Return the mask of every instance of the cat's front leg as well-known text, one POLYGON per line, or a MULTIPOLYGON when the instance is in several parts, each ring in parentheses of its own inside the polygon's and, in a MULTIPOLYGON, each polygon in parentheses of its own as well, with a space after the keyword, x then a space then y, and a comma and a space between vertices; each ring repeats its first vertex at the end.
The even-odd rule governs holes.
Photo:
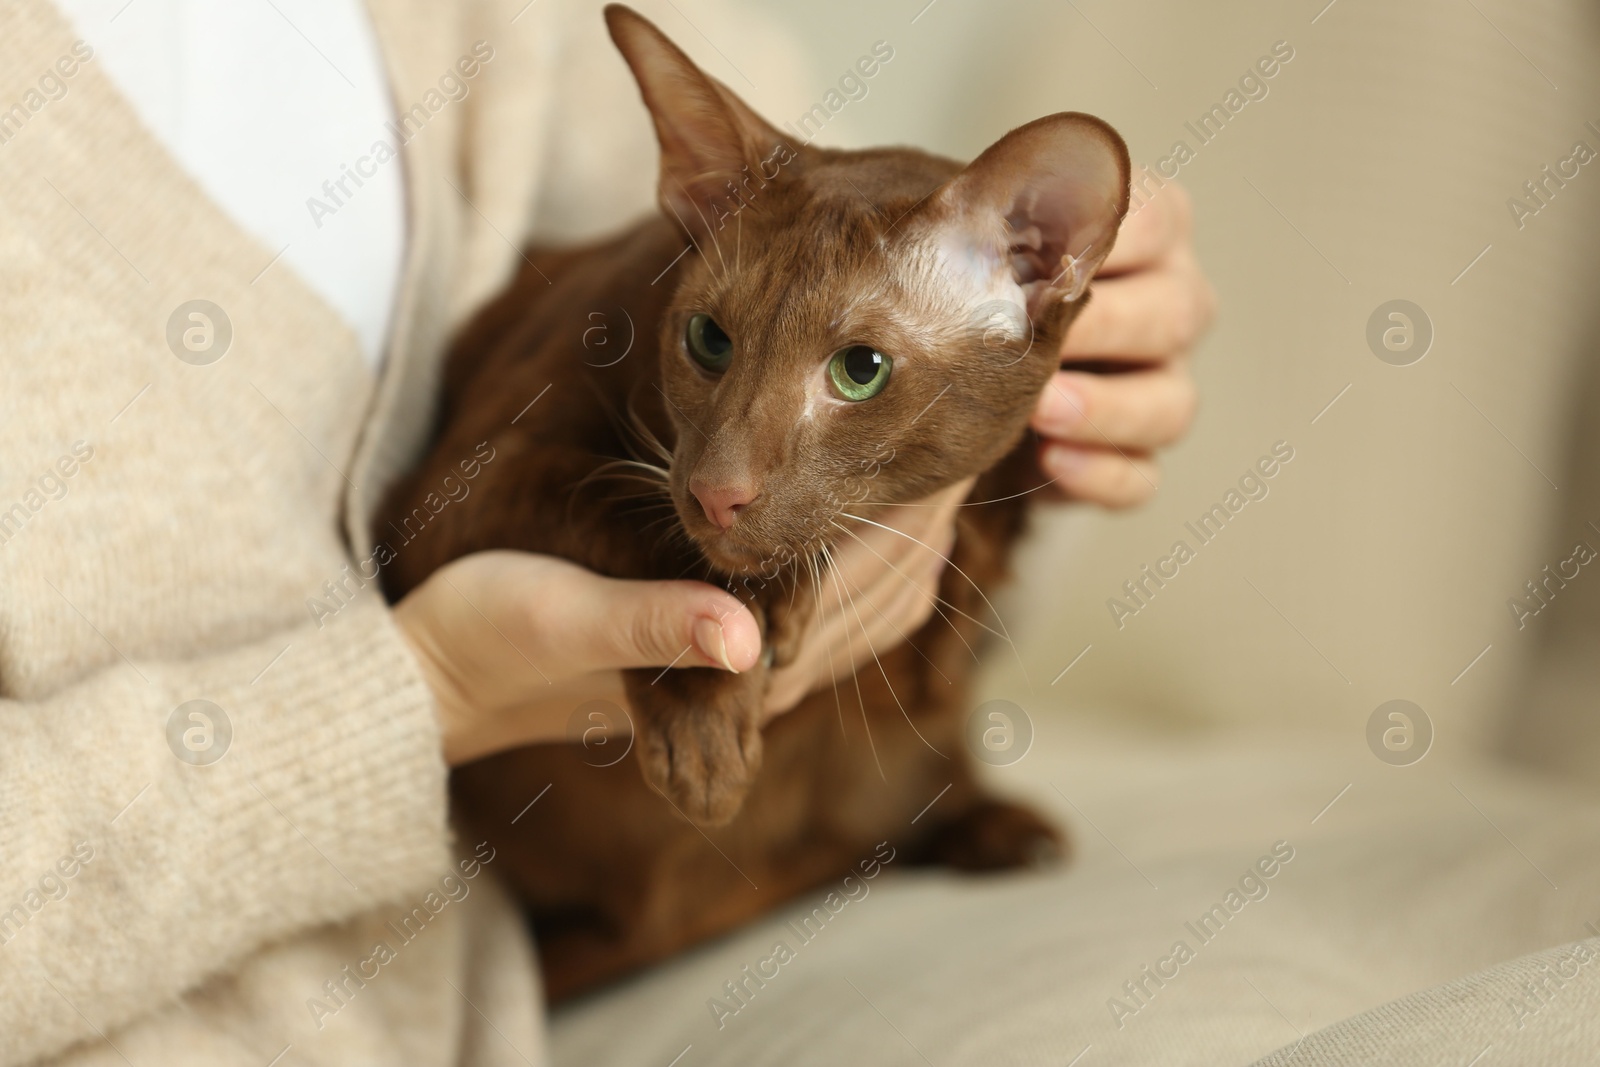
POLYGON ((764 661, 740 675, 708 668, 626 671, 623 676, 629 702, 640 720, 636 733, 644 775, 647 782, 697 825, 721 826, 735 818, 760 767, 762 754, 760 726, 767 671, 764 661))
POLYGON ((637 733, 645 779, 698 825, 721 826, 734 819, 761 765, 763 708, 772 670, 792 663, 815 606, 808 591, 776 583, 756 591, 745 601, 761 629, 763 653, 754 667, 738 674, 707 668, 630 671, 623 673, 628 700, 641 721, 637 733))

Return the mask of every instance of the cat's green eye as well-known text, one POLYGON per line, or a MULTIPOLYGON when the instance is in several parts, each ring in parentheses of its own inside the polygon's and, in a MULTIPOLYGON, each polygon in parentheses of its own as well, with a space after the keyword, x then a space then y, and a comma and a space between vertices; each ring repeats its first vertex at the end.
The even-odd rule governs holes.
POLYGON ((854 402, 865 401, 880 393, 887 384, 890 376, 892 364, 890 357, 865 345, 855 345, 833 354, 828 366, 828 375, 840 398, 854 402))
POLYGON ((698 364, 707 370, 719 374, 726 370, 731 360, 733 345, 731 339, 708 315, 702 313, 691 316, 686 329, 686 343, 691 355, 698 364))

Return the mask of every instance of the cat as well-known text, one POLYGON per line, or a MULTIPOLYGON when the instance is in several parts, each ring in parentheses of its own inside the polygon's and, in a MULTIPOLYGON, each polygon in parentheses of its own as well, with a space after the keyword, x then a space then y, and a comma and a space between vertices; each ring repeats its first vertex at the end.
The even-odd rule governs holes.
POLYGON ((764 632, 762 663, 739 674, 700 668, 625 671, 629 732, 608 749, 635 748, 640 768, 578 745, 531 745, 458 768, 451 779, 456 819, 495 847, 534 924, 549 999, 562 1000, 728 930, 877 854, 977 871, 1022 866, 1064 846, 1060 832, 1032 809, 989 795, 977 780, 964 736, 975 647, 995 631, 986 591, 1000 584, 1026 520, 1030 492, 1044 485, 1027 419, 1129 204, 1129 154, 1114 129, 1086 114, 1058 113, 1011 130, 968 166, 903 147, 845 151, 792 143, 631 9, 611 4, 604 18, 648 105, 660 146, 659 215, 588 248, 527 249, 521 271, 455 338, 445 368, 438 431, 428 456, 388 492, 377 527, 418 532, 382 568, 386 592, 396 600, 449 560, 483 549, 552 553, 617 578, 710 577, 746 600, 764 632), (868 612, 831 566, 831 552, 902 506, 975 475, 929 622, 849 677, 759 728, 769 672, 793 660, 802 628, 824 604, 868 612), (494 451, 469 495, 433 516, 422 501, 458 459, 486 440, 494 451), (599 312, 613 347, 590 347, 599 312), (614 357, 630 326, 640 351, 614 357))

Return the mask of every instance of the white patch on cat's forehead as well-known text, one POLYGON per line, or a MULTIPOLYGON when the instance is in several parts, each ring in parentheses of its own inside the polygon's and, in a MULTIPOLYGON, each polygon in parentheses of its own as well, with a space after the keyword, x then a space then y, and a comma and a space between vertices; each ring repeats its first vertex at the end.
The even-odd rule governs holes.
POLYGON ((971 235, 938 227, 919 237, 902 259, 901 272, 906 291, 917 295, 928 309, 959 320, 960 324, 988 330, 998 326, 1018 340, 1027 334, 1026 295, 1010 268, 1008 249, 997 236, 993 250, 986 249, 971 235))

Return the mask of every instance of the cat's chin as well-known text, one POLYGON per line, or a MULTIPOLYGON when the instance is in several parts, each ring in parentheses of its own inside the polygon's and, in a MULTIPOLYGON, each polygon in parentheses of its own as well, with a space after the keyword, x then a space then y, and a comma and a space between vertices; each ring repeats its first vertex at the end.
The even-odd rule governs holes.
POLYGON ((717 572, 733 577, 742 577, 763 572, 772 573, 774 564, 782 561, 779 554, 762 551, 754 547, 741 544, 725 536, 707 537, 695 536, 695 540, 702 554, 717 572))
POLYGON ((742 579, 757 577, 770 580, 782 572, 792 570, 805 558, 815 555, 821 551, 820 543, 812 542, 799 549, 790 547, 754 546, 740 542, 725 534, 705 535, 694 533, 692 537, 706 560, 716 572, 729 578, 742 579))

